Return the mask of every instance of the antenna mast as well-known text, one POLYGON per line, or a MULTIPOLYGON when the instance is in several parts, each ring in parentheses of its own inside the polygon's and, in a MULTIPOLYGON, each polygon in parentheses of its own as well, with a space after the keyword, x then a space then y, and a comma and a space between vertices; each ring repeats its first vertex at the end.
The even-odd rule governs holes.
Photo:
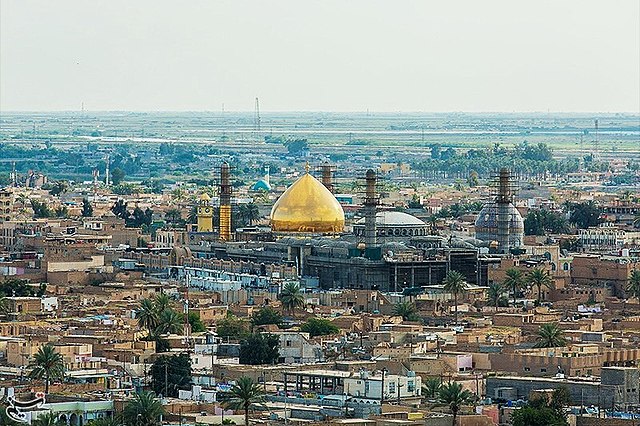
POLYGON ((257 96, 255 99, 255 103, 254 124, 254 130, 255 138, 259 140, 260 138, 261 127, 260 118, 259 99, 257 96))

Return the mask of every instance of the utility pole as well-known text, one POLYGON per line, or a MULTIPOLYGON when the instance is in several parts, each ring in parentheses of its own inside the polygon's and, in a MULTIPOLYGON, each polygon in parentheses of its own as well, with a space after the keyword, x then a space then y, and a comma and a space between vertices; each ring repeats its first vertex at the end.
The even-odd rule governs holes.
POLYGON ((404 385, 402 383, 401 385, 398 379, 397 386, 397 404, 400 405, 401 401, 400 393, 401 389, 404 385))
POLYGON ((165 398, 168 398, 168 393, 167 395, 168 389, 168 372, 167 367, 168 369, 168 362, 169 361, 165 360, 164 368, 165 372, 165 398))
POLYGON ((386 367, 384 367, 381 372, 382 372, 381 385, 381 399, 380 397, 381 404, 381 406, 384 400, 384 395, 385 373, 388 372, 388 371, 386 367))
MULTIPOLYGON (((284 379, 284 424, 287 425, 288 423, 287 404, 288 397, 287 388, 287 375, 285 372, 284 379)), ((320 379, 323 380, 323 378, 320 379)))

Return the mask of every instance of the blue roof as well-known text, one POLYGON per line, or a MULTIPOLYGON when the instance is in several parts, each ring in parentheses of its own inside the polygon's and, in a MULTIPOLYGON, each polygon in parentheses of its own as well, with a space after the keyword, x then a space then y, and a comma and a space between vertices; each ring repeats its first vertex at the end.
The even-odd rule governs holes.
POLYGON ((263 179, 261 179, 254 184, 252 188, 254 190, 260 190, 271 191, 271 185, 263 179))

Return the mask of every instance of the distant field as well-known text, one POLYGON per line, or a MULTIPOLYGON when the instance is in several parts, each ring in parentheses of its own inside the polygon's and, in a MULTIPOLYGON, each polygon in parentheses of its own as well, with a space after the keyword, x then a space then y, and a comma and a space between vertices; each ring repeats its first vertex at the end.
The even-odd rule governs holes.
POLYGON ((18 143, 32 143, 36 140, 50 140, 54 143, 69 144, 85 143, 90 140, 112 143, 131 141, 138 143, 157 143, 165 141, 180 143, 203 143, 225 147, 234 146, 270 150, 278 148, 257 144, 267 135, 306 138, 311 145, 331 146, 337 151, 373 151, 387 147, 397 148, 408 153, 424 151, 433 144, 463 148, 484 147, 497 143, 508 146, 527 142, 531 144, 546 143, 553 148, 558 156, 574 151, 590 152, 595 149, 595 118, 599 120, 598 149, 603 157, 640 153, 640 116, 628 114, 555 114, 551 113, 511 114, 500 114, 352 113, 264 113, 261 117, 259 131, 255 125, 253 113, 210 112, 182 113, 67 112, 63 113, 3 113, 0 117, 0 141, 12 141, 18 143))

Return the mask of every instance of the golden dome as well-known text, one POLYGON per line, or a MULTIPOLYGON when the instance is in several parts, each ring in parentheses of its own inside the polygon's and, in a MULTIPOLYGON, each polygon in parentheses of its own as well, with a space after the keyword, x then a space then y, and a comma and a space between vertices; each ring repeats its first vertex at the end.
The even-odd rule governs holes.
POLYGON ((272 230, 278 232, 336 233, 344 231, 344 212, 342 207, 330 191, 314 177, 307 172, 295 182, 281 195, 272 208, 270 216, 272 230))
POLYGON ((211 200, 210 196, 206 193, 202 193, 199 198, 200 201, 203 202, 209 202, 211 200))

